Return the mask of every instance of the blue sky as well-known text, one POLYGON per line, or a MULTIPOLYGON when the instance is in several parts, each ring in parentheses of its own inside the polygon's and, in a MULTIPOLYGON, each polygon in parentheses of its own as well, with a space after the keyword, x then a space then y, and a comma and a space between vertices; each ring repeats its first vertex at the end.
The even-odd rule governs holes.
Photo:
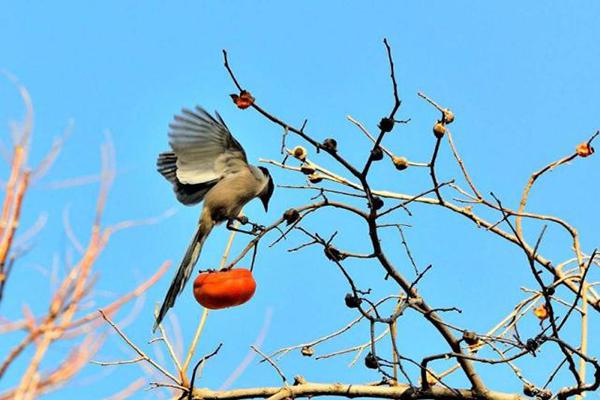
MULTIPOLYGON (((519 2, 305 2, 116 2, 3 2, 0 8, 0 68, 11 72, 31 91, 36 117, 31 159, 35 165, 72 118, 75 128, 51 173, 28 194, 23 227, 31 225, 40 213, 48 212, 49 220, 31 252, 21 260, 13 279, 18 283, 41 267, 49 268, 55 255, 63 259, 69 245, 62 224, 62 212, 68 204, 76 233, 85 239, 92 217, 96 184, 56 191, 47 187, 53 182, 97 173, 100 163, 99 148, 109 130, 116 149, 119 174, 108 203, 105 223, 156 216, 174 207, 177 214, 157 225, 136 228, 117 234, 98 262, 98 292, 109 301, 112 293, 123 293, 148 277, 166 258, 178 262, 193 230, 200 209, 178 205, 167 183, 154 171, 155 156, 167 147, 166 127, 175 112, 196 104, 218 109, 255 164, 259 158, 279 158, 280 130, 250 110, 241 112, 232 105, 228 95, 235 90, 222 65, 221 49, 226 48, 239 78, 265 108, 296 126, 308 117, 308 131, 319 139, 334 136, 350 160, 363 162, 366 140, 345 118, 349 113, 373 129, 392 103, 383 36, 388 38, 393 48, 403 106, 398 116, 413 119, 409 125, 395 129, 384 144, 415 161, 427 161, 433 142, 430 128, 438 114, 415 94, 421 90, 455 111, 457 118, 452 127, 456 142, 482 192, 494 191, 510 206, 516 207, 521 190, 531 172, 564 155, 599 128, 597 67, 600 57, 597 2, 526 4, 519 2)), ((201 386, 219 387, 248 351, 269 312, 273 312, 263 350, 270 351, 329 333, 354 317, 342 304, 347 289, 339 272, 314 249, 289 255, 285 250, 304 240, 298 235, 274 250, 263 246, 257 261, 258 292, 252 302, 242 308, 210 314, 200 352, 211 351, 220 340, 226 345, 207 370, 201 386)), ((458 305, 464 312, 450 320, 481 332, 494 325, 522 296, 519 286, 535 287, 519 250, 443 210, 417 206, 412 218, 399 215, 400 221, 414 226, 406 233, 420 266, 434 264, 421 289, 435 306, 458 305)), ((600 218, 596 208, 600 175, 597 159, 592 156, 544 177, 531 195, 529 210, 563 217, 579 229, 586 252, 598 245, 600 218)), ((299 373, 312 380, 370 381, 378 376, 360 366, 348 370, 349 357, 317 362, 290 353, 281 363, 288 375, 299 373)), ((373 168, 374 186, 413 194, 429 188, 428 176, 422 169, 399 174, 383 162, 373 168)), ((362 228, 351 219, 329 212, 308 225, 326 235, 340 229, 339 243, 359 251, 367 249, 362 228)), ((139 368, 128 366, 107 371, 91 365, 83 374, 100 399, 120 389, 140 374, 139 368), (97 384, 110 375, 111 385, 97 384)), ((10 287, 0 313, 16 319, 25 300, 38 312, 44 311, 31 293, 48 293, 48 282, 39 279, 10 287)), ((258 202, 247 207, 249 217, 266 224, 290 206, 310 201, 307 194, 277 189, 267 216, 258 202)), ((433 331, 412 317, 399 328, 405 349, 443 348, 433 331)), ((162 300, 170 275, 148 292, 144 310, 127 332, 141 344, 149 339, 153 304, 162 300)), ((8 143, 8 121, 24 115, 17 91, 7 79, 0 80, 0 120, 4 125, 2 141, 8 143)), ((175 308, 187 341, 191 335, 201 310, 186 291, 175 308)), ((367 262, 348 266, 358 281, 384 295, 392 288, 381 284, 381 271, 367 262)), ((277 376, 264 365, 252 365, 234 385, 277 384, 277 376)), ((227 239, 223 227, 208 240, 199 267, 215 266, 227 239)), ((557 262, 569 256, 569 246, 563 233, 549 233, 544 251, 557 262)), ((491 388, 517 390, 521 385, 506 372, 484 371, 491 388)), ((323 348, 326 352, 362 342, 369 333, 365 325, 351 335, 323 348)), ((389 253, 410 274, 395 233, 384 235, 389 253)), ((440 157, 440 175, 444 180, 459 175, 445 146, 440 157)), ((97 359, 128 358, 123 346, 111 339, 97 359)), ((277 183, 302 183, 301 177, 272 169, 277 183)), ((76 385, 48 400, 86 389, 76 385)), ((240 236, 236 242, 238 250, 247 239, 240 236)), ((15 376, 8 375, 0 390, 15 376)), ((323 156, 316 160, 332 166, 323 156)), ((153 397, 141 391, 138 398, 153 397)))

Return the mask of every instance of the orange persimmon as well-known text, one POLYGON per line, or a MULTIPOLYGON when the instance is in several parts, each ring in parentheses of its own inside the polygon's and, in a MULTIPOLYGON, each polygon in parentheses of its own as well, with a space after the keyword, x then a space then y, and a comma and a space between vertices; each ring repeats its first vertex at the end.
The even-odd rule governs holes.
POLYGON ((241 109, 245 109, 249 107, 253 104, 255 100, 253 96, 252 96, 250 92, 243 90, 242 90, 239 95, 235 94, 231 94, 230 96, 237 107, 241 109))
POLYGON ((594 148, 588 143, 585 142, 580 144, 576 147, 576 152, 578 156, 583 157, 587 157, 593 154, 594 152, 594 148))
POLYGON ((540 306, 536 307, 533 311, 534 315, 539 319, 543 321, 545 319, 548 317, 548 310, 545 304, 541 304, 540 306))
POLYGON ((256 283, 250 270, 239 268, 221 271, 205 272, 199 274, 194 282, 193 289, 194 297, 200 304, 209 309, 220 309, 240 305, 251 299, 256 289, 256 283))

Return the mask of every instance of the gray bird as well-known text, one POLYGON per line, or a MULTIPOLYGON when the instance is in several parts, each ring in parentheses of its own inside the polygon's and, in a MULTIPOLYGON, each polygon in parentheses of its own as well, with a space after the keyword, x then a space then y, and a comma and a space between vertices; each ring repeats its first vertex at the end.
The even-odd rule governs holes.
POLYGON ((204 200, 203 208, 195 234, 183 258, 164 300, 154 326, 155 330, 186 284, 198 259, 204 242, 215 225, 227 220, 227 227, 231 228, 245 204, 257 197, 261 200, 266 211, 275 186, 267 168, 249 165, 245 152, 239 142, 235 139, 218 113, 214 117, 198 106, 193 110, 183 109, 181 114, 175 116, 173 121, 169 126, 169 143, 172 151, 159 154, 157 161, 157 169, 173 186, 177 199, 185 205, 194 205, 204 200))

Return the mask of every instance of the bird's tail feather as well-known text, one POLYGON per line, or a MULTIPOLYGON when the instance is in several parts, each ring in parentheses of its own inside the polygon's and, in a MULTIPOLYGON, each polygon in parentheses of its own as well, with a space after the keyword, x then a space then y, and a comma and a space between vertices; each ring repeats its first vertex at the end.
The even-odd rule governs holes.
POLYGON ((212 224, 200 223, 192 240, 181 262, 178 270, 169 288, 154 324, 153 331, 155 331, 162 321, 167 312, 175 303, 176 298, 182 291, 185 286, 200 255, 203 244, 212 228, 212 224))

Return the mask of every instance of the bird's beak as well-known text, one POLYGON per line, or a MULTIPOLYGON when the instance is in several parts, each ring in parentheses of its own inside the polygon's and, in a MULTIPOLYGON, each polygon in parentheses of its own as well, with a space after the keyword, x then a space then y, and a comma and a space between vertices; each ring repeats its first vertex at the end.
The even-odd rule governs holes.
POLYGON ((266 213, 267 211, 268 213, 269 200, 271 200, 267 197, 261 197, 261 201, 264 207, 266 213))
POLYGON ((268 208, 269 202, 274 190, 274 184, 272 179, 269 175, 268 180, 268 182, 266 187, 259 196, 259 197, 263 204, 266 213, 267 211, 268 213, 268 208))

